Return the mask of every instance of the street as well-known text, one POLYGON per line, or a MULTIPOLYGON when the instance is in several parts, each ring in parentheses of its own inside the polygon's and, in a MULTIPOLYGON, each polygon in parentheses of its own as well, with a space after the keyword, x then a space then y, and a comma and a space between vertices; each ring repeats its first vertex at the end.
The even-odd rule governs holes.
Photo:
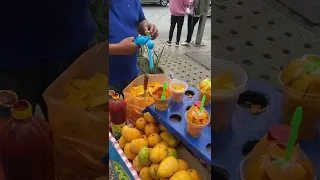
MULTIPOLYGON (((169 7, 162 7, 158 5, 144 5, 143 3, 143 10, 148 21, 155 24, 158 28, 159 30, 159 35, 158 39, 164 40, 168 40, 169 31, 170 25, 170 16, 169 7)), ((205 31, 204 33, 203 40, 211 40, 211 19, 209 16, 206 21, 205 31)), ((184 22, 183 29, 181 37, 181 41, 185 41, 187 34, 187 15, 184 22)), ((198 24, 197 24, 194 31, 192 40, 195 40, 197 32, 198 24)), ((175 41, 176 32, 176 28, 173 37, 175 41)))

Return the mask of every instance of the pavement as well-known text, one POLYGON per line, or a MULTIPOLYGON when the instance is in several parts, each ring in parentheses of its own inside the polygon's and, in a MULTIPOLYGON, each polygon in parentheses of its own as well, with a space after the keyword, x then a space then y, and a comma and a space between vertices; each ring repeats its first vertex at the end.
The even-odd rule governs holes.
MULTIPOLYGON (((163 7, 155 5, 143 5, 143 10, 148 21, 156 25, 159 31, 159 37, 154 41, 156 45, 154 50, 160 50, 165 47, 165 51, 161 65, 165 73, 172 72, 178 78, 186 82, 190 85, 195 87, 200 81, 211 76, 211 19, 209 16, 206 20, 206 23, 204 33, 202 40, 205 46, 197 47, 191 44, 189 47, 183 46, 175 47, 174 45, 168 46, 165 44, 168 39, 170 24, 170 16, 169 7, 163 7)), ((187 17, 186 15, 184 23, 181 37, 181 41, 185 41, 187 34, 187 17)), ((198 24, 197 24, 194 31, 192 41, 194 41, 196 37, 198 28, 198 24)), ((175 39, 176 31, 174 33, 173 39, 175 39)))

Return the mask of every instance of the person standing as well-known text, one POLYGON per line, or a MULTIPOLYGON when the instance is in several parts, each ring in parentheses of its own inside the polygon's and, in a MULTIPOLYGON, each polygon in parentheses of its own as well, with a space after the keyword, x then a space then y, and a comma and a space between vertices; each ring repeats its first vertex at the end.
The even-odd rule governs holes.
POLYGON ((177 25, 177 33, 175 46, 179 46, 181 34, 182 29, 184 21, 184 17, 186 14, 187 7, 189 3, 189 0, 170 0, 169 7, 169 8, 171 15, 171 21, 169 33, 169 40, 167 41, 167 45, 169 45, 170 47, 172 39, 174 30, 176 25, 177 25))
POLYGON ((195 25, 197 24, 201 16, 196 14, 196 8, 198 7, 199 1, 200 0, 191 0, 190 3, 188 15, 187 33, 187 37, 185 41, 180 44, 184 46, 189 46, 191 41, 194 30, 195 25))
POLYGON ((157 27, 153 24, 149 23, 146 19, 144 13, 142 9, 140 0, 109 0, 109 85, 109 90, 113 90, 118 93, 122 93, 122 92, 128 84, 138 76, 140 71, 138 65, 138 51, 140 47, 133 42, 136 37, 140 34, 145 35, 146 31, 149 31, 153 40, 158 36, 158 31, 157 27))

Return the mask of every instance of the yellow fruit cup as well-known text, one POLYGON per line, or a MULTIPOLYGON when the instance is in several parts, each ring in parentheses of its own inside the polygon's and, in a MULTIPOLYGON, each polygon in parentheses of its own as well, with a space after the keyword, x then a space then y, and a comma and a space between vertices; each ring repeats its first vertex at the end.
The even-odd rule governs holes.
POLYGON ((206 95, 206 99, 204 105, 205 106, 209 106, 211 103, 211 79, 206 79, 202 81, 198 84, 199 97, 200 101, 204 95, 206 95))
POLYGON ((174 79, 170 82, 169 86, 170 90, 172 93, 172 94, 171 98, 172 102, 176 103, 180 103, 182 102, 185 95, 185 93, 188 88, 188 84, 186 82, 174 79))
POLYGON ((167 111, 169 107, 169 103, 171 95, 171 93, 169 89, 167 88, 165 93, 164 94, 165 98, 166 97, 163 101, 161 98, 163 87, 159 87, 155 92, 153 95, 153 96, 155 103, 155 109, 158 111, 167 111))
POLYGON ((198 113, 196 112, 189 112, 191 111, 186 112, 185 116, 187 123, 187 132, 190 136, 194 138, 198 138, 200 137, 202 133, 204 128, 210 123, 210 118, 208 112, 205 110, 203 110, 203 112, 206 116, 203 119, 199 120, 195 120, 194 117, 195 113, 198 113))

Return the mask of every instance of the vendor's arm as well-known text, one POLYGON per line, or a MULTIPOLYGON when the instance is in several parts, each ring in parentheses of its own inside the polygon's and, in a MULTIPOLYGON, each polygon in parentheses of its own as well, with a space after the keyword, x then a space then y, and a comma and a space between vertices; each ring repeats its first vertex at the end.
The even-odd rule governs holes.
POLYGON ((109 55, 120 55, 121 54, 121 50, 119 44, 109 44, 109 55))
POLYGON ((138 24, 137 30, 139 34, 144 35, 145 35, 145 31, 146 31, 148 26, 148 22, 145 17, 140 1, 138 3, 139 8, 138 6, 139 12, 138 11, 139 15, 138 24))
POLYGON ((109 44, 109 55, 131 55, 137 52, 139 48, 133 41, 134 41, 134 37, 129 37, 122 40, 122 41, 116 44, 109 44))

